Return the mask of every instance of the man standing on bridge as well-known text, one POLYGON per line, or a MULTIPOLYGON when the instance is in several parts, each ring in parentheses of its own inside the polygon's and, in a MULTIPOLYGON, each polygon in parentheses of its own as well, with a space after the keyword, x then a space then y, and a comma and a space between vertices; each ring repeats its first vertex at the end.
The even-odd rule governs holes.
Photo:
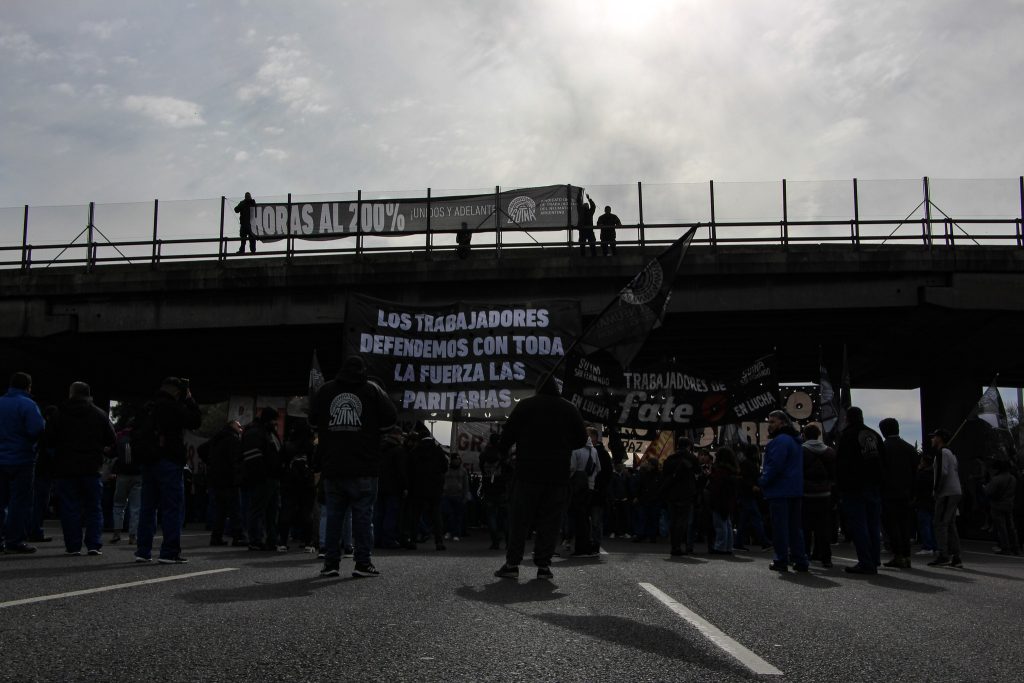
POLYGON ((597 225, 600 226, 600 239, 603 256, 607 256, 610 249, 612 256, 616 255, 616 228, 623 226, 620 220, 616 215, 612 213, 610 206, 605 206, 604 212, 597 220, 597 225))
POLYGON ((234 211, 239 214, 240 226, 240 246, 238 252, 240 254, 244 253, 246 241, 248 241, 251 253, 255 253, 255 237, 251 230, 251 209, 255 209, 256 203, 249 192, 246 192, 243 200, 236 205, 234 211))
POLYGON ((502 432, 500 447, 506 453, 514 443, 516 447, 514 484, 510 509, 510 525, 505 564, 494 573, 498 578, 518 578, 519 566, 524 556, 526 536, 531 527, 536 529, 533 560, 537 568, 537 578, 551 579, 550 562, 555 550, 561 518, 567 502, 570 461, 573 450, 585 446, 588 437, 581 415, 573 404, 559 396, 554 380, 549 376, 538 389, 536 394, 519 402, 510 415, 502 432))
POLYGON ((596 242, 594 232, 594 215, 596 211, 596 204, 592 199, 589 194, 586 194, 587 201, 583 202, 584 191, 581 187, 578 192, 577 200, 578 224, 580 250, 581 256, 586 256, 586 250, 588 243, 592 257, 596 256, 596 242))

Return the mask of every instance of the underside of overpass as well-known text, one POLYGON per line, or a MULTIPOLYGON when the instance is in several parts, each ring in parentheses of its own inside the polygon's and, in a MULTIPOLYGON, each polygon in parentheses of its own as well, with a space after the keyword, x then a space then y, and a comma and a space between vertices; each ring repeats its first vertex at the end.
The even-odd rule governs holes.
MULTIPOLYGON (((657 251, 623 248, 616 258, 580 258, 575 249, 549 248, 495 253, 479 249, 463 262, 449 252, 278 259, 252 258, 126 266, 0 272, 0 314, 5 322, 0 335, 0 372, 27 371, 34 375, 37 396, 59 400, 71 380, 88 381, 98 396, 120 399, 149 394, 164 375, 190 376, 200 401, 218 401, 233 393, 303 394, 314 348, 327 375, 339 366, 347 294, 358 293, 412 305, 448 304, 458 300, 515 303, 553 299, 579 300, 586 325, 657 251)), ((1001 386, 1024 385, 1019 339, 1024 328, 1024 253, 1011 247, 855 247, 848 245, 805 245, 801 246, 691 248, 677 278, 665 325, 652 333, 637 364, 673 358, 696 371, 727 377, 756 357, 775 352, 782 382, 817 381, 819 349, 838 383, 845 344, 854 388, 925 388, 924 401, 961 416, 997 372, 1001 386)))

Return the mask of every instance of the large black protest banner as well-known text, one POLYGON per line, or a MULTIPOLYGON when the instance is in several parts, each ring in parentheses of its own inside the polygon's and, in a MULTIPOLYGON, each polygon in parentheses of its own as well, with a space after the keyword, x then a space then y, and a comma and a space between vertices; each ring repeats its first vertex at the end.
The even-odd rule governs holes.
POLYGON ((606 424, 614 424, 610 389, 623 386, 622 375, 648 338, 651 331, 661 325, 671 296, 673 283, 697 228, 692 228, 647 264, 595 319, 572 347, 564 362, 562 395, 577 406, 584 418, 606 424))
POLYGON ((539 380, 557 364, 581 329, 579 302, 562 300, 509 304, 477 304, 460 302, 444 306, 419 307, 354 295, 348 301, 344 342, 346 355, 360 353, 367 362, 370 374, 382 380, 403 416, 413 419, 495 420, 505 418, 518 399, 532 394, 539 380))
POLYGON ((433 231, 457 231, 464 221, 471 230, 492 230, 497 226, 512 230, 557 229, 576 225, 577 209, 574 198, 580 189, 570 185, 553 185, 485 194, 424 198, 371 199, 343 202, 310 202, 258 204, 250 210, 251 231, 260 241, 268 242, 291 237, 301 239, 332 239, 355 235, 394 236, 425 233, 429 229, 433 231))
POLYGON ((623 376, 625 383, 624 389, 612 392, 614 398, 611 418, 615 424, 635 428, 686 429, 761 421, 770 411, 780 407, 780 394, 774 367, 774 356, 767 356, 759 359, 729 380, 714 379, 687 371, 677 366, 626 372, 623 376))

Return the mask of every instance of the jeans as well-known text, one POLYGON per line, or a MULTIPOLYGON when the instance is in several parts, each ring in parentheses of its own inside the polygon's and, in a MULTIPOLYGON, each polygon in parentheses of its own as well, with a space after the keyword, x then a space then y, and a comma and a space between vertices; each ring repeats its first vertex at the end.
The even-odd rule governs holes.
POLYGON ((444 496, 441 501, 442 505, 443 516, 446 523, 446 531, 453 537, 464 535, 463 528, 466 506, 466 502, 463 496, 444 496))
POLYGON ((29 540, 44 538, 45 534, 43 527, 43 522, 48 509, 51 495, 52 483, 50 479, 36 476, 34 484, 34 490, 32 512, 31 519, 29 525, 29 540))
POLYGON ((669 534, 671 551, 676 552, 684 550, 684 544, 686 552, 693 552, 693 546, 692 538, 690 531, 693 514, 693 506, 691 502, 671 503, 670 508, 670 527, 669 534))
POLYGON ((918 531, 919 539, 922 545, 922 549, 927 550, 934 551, 938 549, 936 542, 933 524, 934 518, 933 511, 917 509, 917 515, 918 531))
POLYGON ((17 465, 0 465, 0 510, 7 508, 3 537, 8 548, 24 544, 28 534, 32 511, 33 497, 34 463, 25 463, 17 465))
POLYGON ((249 484, 247 488, 249 494, 248 525, 248 537, 251 545, 275 545, 279 506, 279 481, 275 479, 265 479, 249 484))
POLYGON ((102 546, 103 515, 102 510, 102 483, 98 474, 85 476, 59 478, 55 480, 60 509, 60 517, 66 552, 80 552, 83 542, 83 521, 85 525, 84 543, 88 550, 99 550, 102 546))
POLYGON ((151 558, 156 522, 156 513, 159 508, 161 527, 163 537, 159 557, 166 559, 174 559, 180 555, 184 502, 183 466, 161 458, 157 463, 142 465, 142 488, 138 530, 136 556, 151 558))
POLYGON ((878 489, 869 487, 856 492, 843 492, 841 506, 845 520, 847 534, 852 538, 858 558, 857 566, 864 568, 874 569, 881 565, 881 501, 878 489))
POLYGON ((327 513, 325 547, 325 560, 333 562, 341 561, 341 541, 343 522, 346 512, 351 510, 355 561, 357 566, 370 564, 372 549, 374 544, 373 513, 377 493, 378 477, 346 477, 324 479, 324 485, 327 513))
POLYGON ((399 547, 399 536, 398 525, 401 501, 399 495, 391 494, 384 496, 380 496, 375 506, 374 524, 375 534, 376 547, 390 548, 399 547))
POLYGON ((911 557, 911 537, 913 526, 912 511, 909 500, 884 500, 882 508, 882 516, 884 528, 889 540, 889 544, 894 557, 911 557))
POLYGON ((741 497, 737 501, 736 513, 738 534, 736 540, 738 541, 737 545, 744 545, 749 540, 764 546, 769 542, 764 530, 763 518, 756 498, 745 498, 741 497))
POLYGON ((602 543, 604 532, 604 520, 605 508, 595 494, 591 499, 590 520, 590 533, 592 549, 599 552, 602 543))
POLYGON ((137 536, 141 502, 142 480, 141 475, 122 475, 117 476, 114 496, 113 511, 114 533, 120 533, 124 526, 124 518, 126 506, 130 515, 129 526, 129 535, 133 537, 137 536))
POLYGON ((211 540, 218 542, 222 541, 227 521, 230 520, 231 535, 234 541, 238 542, 245 538, 240 510, 239 497, 239 489, 234 487, 210 488, 210 494, 214 509, 212 519, 211 540))
POLYGON ((1017 532, 1014 521, 1012 510, 990 510, 992 524, 996 533, 1000 549, 1005 552, 1019 553, 1019 546, 1017 532))
POLYGON ((579 554, 591 552, 591 521, 590 517, 591 507, 591 493, 588 489, 584 488, 571 492, 569 503, 569 517, 575 543, 574 552, 579 554))
POLYGON ((961 496, 957 495, 935 497, 934 529, 940 555, 960 555, 960 541, 956 521, 956 515, 961 496))
POLYGON ((802 515, 805 545, 805 549, 809 552, 811 559, 815 559, 825 563, 831 562, 832 515, 832 501, 829 495, 821 497, 804 497, 802 515))
POLYGON ((492 546, 498 546, 502 539, 508 540, 508 529, 509 507, 507 502, 504 498, 498 497, 493 498, 485 498, 484 501, 487 523, 492 546))
POLYGON ((568 483, 543 483, 516 481, 513 487, 510 508, 509 538, 507 542, 506 563, 510 566, 517 566, 522 562, 527 534, 531 528, 536 530, 533 557, 534 564, 539 567, 549 567, 557 543, 560 520, 568 500, 568 483))
POLYGON ((713 547, 715 551, 722 552, 732 552, 733 547, 734 535, 732 521, 729 516, 723 516, 713 510, 713 525, 715 536, 713 547))
POLYGON ((787 564, 791 558, 796 566, 808 566, 809 562, 805 550, 801 519, 802 497, 770 498, 768 502, 772 522, 774 553, 774 560, 779 563, 787 564))

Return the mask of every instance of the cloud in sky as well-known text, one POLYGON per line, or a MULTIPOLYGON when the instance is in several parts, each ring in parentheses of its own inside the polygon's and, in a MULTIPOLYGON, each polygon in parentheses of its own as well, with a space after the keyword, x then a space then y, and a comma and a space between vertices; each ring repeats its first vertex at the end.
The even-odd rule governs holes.
POLYGON ((616 184, 742 180, 956 177, 1017 177, 1024 166, 1017 130, 1023 97, 1016 85, 1024 58, 1022 3, 996 0, 982 10, 951 0, 846 3, 752 2, 521 0, 497 5, 460 0, 341 3, 330 0, 270 3, 193 3, 183 7, 123 0, 67 6, 55 13, 42 3, 14 0, 0 7, 0 85, 5 134, 0 142, 0 205, 218 196, 245 187, 258 194, 346 192, 358 189, 475 188, 549 183, 616 184), (81 179, 48 150, 57 146, 103 164, 108 173, 81 179), (238 169, 232 160, 240 152, 265 161, 238 169))

